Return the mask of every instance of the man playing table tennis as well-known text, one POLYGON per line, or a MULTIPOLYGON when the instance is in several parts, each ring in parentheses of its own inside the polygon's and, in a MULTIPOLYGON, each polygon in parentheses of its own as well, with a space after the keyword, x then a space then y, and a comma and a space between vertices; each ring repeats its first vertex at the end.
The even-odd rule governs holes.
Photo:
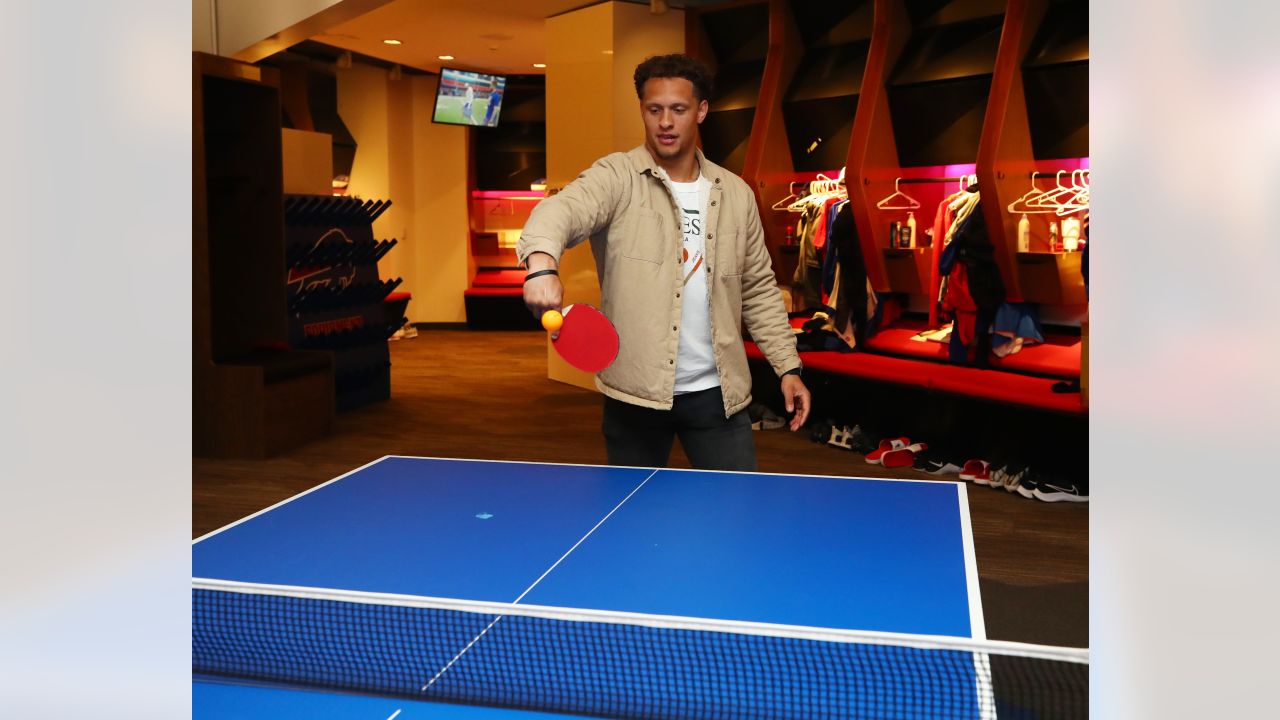
POLYGON ((769 257, 753 192, 738 176, 707 160, 697 147, 699 126, 708 111, 712 77, 700 62, 679 54, 647 58, 633 73, 646 135, 643 146, 602 157, 559 193, 540 202, 531 213, 516 250, 527 271, 524 302, 536 316, 561 307, 564 287, 555 272, 562 252, 590 237, 602 293, 602 311, 613 321, 621 341, 616 361, 596 376, 596 385, 606 395, 602 426, 610 465, 665 467, 675 435, 695 468, 753 471, 757 468, 748 408, 752 383, 740 329, 744 325, 779 377, 792 432, 803 426, 810 408, 810 394, 800 378, 801 363, 769 257))

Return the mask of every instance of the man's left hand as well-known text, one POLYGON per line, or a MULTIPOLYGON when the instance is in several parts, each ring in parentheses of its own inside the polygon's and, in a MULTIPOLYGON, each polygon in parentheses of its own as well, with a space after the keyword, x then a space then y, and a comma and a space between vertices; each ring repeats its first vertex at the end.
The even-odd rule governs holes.
POLYGON ((800 429, 806 421, 811 407, 811 397, 809 391, 797 375, 784 375, 781 380, 781 389, 787 412, 794 413, 788 428, 794 432, 800 429))

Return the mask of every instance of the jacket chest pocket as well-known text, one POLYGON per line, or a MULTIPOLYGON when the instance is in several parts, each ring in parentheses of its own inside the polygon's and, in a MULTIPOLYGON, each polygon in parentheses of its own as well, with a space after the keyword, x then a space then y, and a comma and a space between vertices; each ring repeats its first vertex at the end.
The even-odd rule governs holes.
POLYGON ((667 221, 656 211, 642 207, 637 209, 632 215, 629 231, 619 238, 619 252, 624 257, 656 264, 662 264, 667 243, 666 235, 670 230, 667 221))
POLYGON ((717 242, 715 249, 717 264, 716 273, 725 278, 738 278, 743 274, 744 250, 740 245, 740 240, 736 231, 723 232, 716 238, 717 242))

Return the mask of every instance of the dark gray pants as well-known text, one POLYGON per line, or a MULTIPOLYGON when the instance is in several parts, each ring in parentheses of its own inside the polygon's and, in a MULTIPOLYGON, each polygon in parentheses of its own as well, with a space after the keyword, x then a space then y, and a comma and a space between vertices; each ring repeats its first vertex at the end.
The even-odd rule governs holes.
POLYGON ((606 397, 602 424, 609 464, 645 467, 667 467, 674 437, 679 436, 681 445, 694 468, 712 470, 756 471, 757 467, 754 443, 749 417, 745 408, 726 420, 720 387, 676 396, 671 410, 659 410, 640 407, 606 397))

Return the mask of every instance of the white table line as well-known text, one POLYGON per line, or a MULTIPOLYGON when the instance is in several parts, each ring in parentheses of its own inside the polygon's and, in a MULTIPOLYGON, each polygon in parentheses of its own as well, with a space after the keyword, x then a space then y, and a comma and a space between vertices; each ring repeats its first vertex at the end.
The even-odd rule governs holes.
MULTIPOLYGON (((659 471, 655 469, 608 513, 537 579, 511 603, 516 605, 557 567, 592 534, 646 484, 659 471)), ((491 622, 421 688, 421 692, 425 692, 434 684, 498 622, 505 616, 500 615, 491 622)))

